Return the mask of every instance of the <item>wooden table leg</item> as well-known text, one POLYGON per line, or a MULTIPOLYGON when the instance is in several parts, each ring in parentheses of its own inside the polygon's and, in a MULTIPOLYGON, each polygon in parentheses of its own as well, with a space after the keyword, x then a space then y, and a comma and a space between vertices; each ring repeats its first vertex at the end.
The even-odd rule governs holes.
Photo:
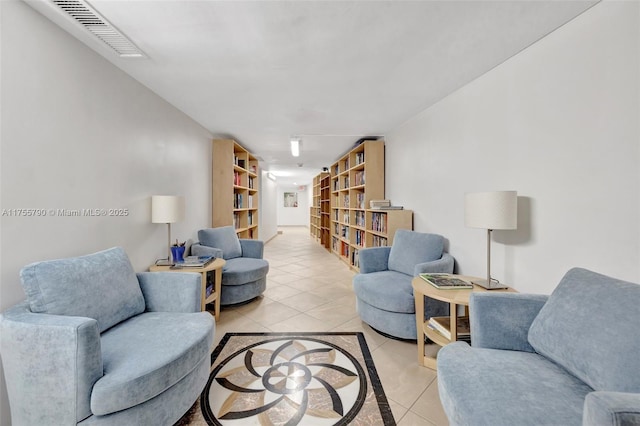
POLYGON ((425 352, 424 347, 424 342, 425 338, 424 333, 424 295, 420 294, 415 294, 415 307, 416 329, 417 335, 418 357, 418 364, 424 367, 424 356, 425 352))
POLYGON ((221 267, 215 270, 215 291, 217 295, 216 299, 214 303, 215 309, 215 314, 216 322, 220 317, 221 295, 222 270, 221 267))
POLYGON ((457 304, 452 302, 450 304, 450 324, 451 342, 455 342, 457 339, 457 304))
POLYGON ((205 303, 206 295, 206 272, 200 273, 201 277, 201 312, 206 310, 206 301, 205 303))

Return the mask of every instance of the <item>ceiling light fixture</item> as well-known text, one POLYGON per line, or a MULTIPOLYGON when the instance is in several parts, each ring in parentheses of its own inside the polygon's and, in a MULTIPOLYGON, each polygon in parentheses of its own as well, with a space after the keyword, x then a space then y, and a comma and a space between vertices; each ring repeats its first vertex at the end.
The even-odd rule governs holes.
POLYGON ((291 152, 292 156, 297 157, 300 155, 300 140, 298 139, 293 138, 290 142, 291 144, 291 152))

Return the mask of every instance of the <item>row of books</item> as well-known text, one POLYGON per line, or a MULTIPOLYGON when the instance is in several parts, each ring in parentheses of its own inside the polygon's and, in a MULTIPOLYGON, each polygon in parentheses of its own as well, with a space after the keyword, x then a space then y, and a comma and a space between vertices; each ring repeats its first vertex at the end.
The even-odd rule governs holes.
MULTIPOLYGON (((241 193, 234 193, 234 209, 240 209, 245 208, 244 205, 244 201, 245 199, 243 194, 241 193)), ((254 196, 249 194, 246 198, 247 202, 247 208, 253 208, 254 200, 254 196)))
POLYGON ((365 207, 365 194, 361 192, 358 192, 356 195, 356 204, 357 208, 362 209, 366 208, 365 207))
POLYGON ((389 244, 387 238, 375 235, 372 235, 372 242, 371 246, 374 247, 385 247, 389 244))
POLYGON ((355 241, 356 245, 363 247, 365 247, 365 232, 361 230, 355 230, 355 241))
POLYGON ((387 232, 387 216, 385 213, 381 213, 373 212, 372 217, 371 230, 374 231, 385 233, 387 232))
POLYGON ((239 193, 234 193, 234 209, 239 209, 243 208, 243 198, 244 200, 243 194, 239 193))
POLYGON ((351 257, 350 261, 352 266, 357 267, 359 267, 359 250, 356 249, 351 252, 351 257))
MULTIPOLYGON (((450 317, 446 316, 441 317, 433 317, 429 318, 427 325, 429 328, 437 332, 451 341, 452 336, 451 331, 451 324, 450 317)), ((457 317, 457 340, 461 340, 470 341, 470 325, 468 316, 464 316, 462 317, 457 317)))
POLYGON ((361 227, 365 228, 365 212, 363 211, 356 211, 355 214, 355 225, 361 227))
POLYGON ((365 157, 364 150, 363 152, 359 152, 355 154, 355 165, 358 165, 364 163, 365 159, 365 157))
POLYGON ((355 173, 354 178, 354 185, 356 186, 360 186, 365 184, 365 171, 363 170, 355 173))

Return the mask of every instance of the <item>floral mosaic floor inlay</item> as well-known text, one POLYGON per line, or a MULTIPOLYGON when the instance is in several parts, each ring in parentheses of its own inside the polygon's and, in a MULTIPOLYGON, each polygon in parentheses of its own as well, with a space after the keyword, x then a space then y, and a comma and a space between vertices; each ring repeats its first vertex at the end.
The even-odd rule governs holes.
POLYGON ((202 413, 206 422, 213 425, 396 425, 363 335, 355 333, 227 333, 212 355, 212 372, 200 400, 202 413))

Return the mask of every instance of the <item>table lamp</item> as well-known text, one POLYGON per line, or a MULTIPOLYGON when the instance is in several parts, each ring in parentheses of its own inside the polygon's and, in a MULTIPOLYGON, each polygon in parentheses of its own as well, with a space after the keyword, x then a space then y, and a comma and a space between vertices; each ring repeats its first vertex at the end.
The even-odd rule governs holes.
POLYGON ((491 234, 493 230, 512 230, 517 228, 517 191, 496 191, 492 192, 485 192, 469 193, 465 194, 465 226, 475 228, 487 229, 487 276, 486 280, 477 280, 472 282, 487 289, 498 289, 507 288, 507 286, 500 284, 498 280, 492 279, 490 270, 491 260, 491 234))
POLYGON ((168 256, 166 260, 162 259, 155 263, 159 265, 171 265, 171 224, 181 221, 184 217, 185 205, 183 196, 153 195, 151 201, 152 223, 166 223, 168 226, 168 244, 167 248, 168 252, 168 256))

